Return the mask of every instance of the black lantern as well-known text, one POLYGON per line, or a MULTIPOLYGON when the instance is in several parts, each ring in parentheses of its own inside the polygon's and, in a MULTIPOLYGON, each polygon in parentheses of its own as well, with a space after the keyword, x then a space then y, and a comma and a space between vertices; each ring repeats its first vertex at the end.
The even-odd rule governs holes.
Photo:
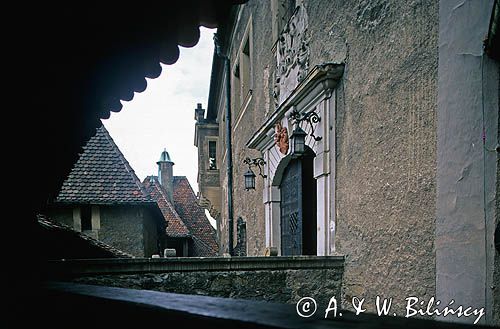
POLYGON ((259 175, 264 178, 267 178, 267 175, 264 175, 262 171, 263 171, 263 167, 266 163, 263 158, 258 158, 252 159, 248 157, 243 161, 243 162, 248 165, 248 171, 244 174, 245 182, 245 188, 246 190, 255 189, 255 179, 256 175, 254 173, 251 169, 252 166, 255 166, 259 168, 259 175))
POLYGON ((245 186, 245 188, 246 190, 255 189, 255 179, 256 175, 254 173, 251 169, 247 169, 249 170, 244 174, 245 186))
POLYGON ((305 138, 307 134, 297 123, 297 125, 293 132, 291 136, 292 141, 292 145, 291 154, 294 155, 301 155, 305 153, 305 138))

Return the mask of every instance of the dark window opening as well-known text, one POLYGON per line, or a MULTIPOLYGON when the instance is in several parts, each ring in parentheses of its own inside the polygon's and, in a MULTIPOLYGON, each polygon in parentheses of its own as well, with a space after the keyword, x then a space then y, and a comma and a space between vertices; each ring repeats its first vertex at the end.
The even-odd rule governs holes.
POLYGON ((92 230, 91 211, 91 206, 84 206, 82 207, 81 208, 81 227, 82 231, 92 230))
POLYGON ((239 63, 238 63, 235 68, 234 72, 234 76, 239 79, 240 77, 240 67, 239 63))
POLYGON ((241 95, 240 97, 242 101, 246 97, 250 90, 251 69, 250 50, 249 39, 247 35, 247 39, 245 41, 240 59, 240 67, 241 91, 241 95))
POLYGON ((217 169, 216 156, 216 142, 214 141, 209 141, 209 168, 210 170, 214 170, 217 169))
POLYGON ((237 256, 246 256, 247 254, 246 241, 247 240, 246 233, 246 223, 240 216, 237 221, 237 243, 235 248, 234 249, 234 255, 237 256))

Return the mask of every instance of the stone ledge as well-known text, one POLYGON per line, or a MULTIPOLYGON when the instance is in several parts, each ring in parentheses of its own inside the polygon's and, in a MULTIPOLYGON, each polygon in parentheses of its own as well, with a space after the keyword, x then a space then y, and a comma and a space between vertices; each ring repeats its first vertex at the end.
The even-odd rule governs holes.
POLYGON ((122 274, 145 273, 180 272, 215 271, 281 270, 288 269, 325 269, 342 268, 344 265, 344 256, 279 256, 277 257, 207 257, 161 258, 151 259, 147 258, 121 259, 104 259, 70 260, 49 261, 46 267, 47 273, 50 277, 92 275, 101 274, 122 274))

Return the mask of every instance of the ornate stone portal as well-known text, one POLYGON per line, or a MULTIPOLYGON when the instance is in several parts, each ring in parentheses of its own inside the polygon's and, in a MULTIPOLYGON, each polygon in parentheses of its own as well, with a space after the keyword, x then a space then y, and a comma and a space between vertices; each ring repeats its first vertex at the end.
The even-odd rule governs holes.
POLYGON ((288 23, 284 28, 277 43, 276 59, 277 63, 275 78, 275 84, 273 94, 276 109, 283 102, 306 76, 309 68, 309 57, 310 51, 309 46, 308 23, 308 16, 303 6, 297 6, 295 11, 288 23))
POLYGON ((309 115, 313 112, 320 118, 315 124, 309 125, 305 122, 300 123, 301 128, 309 135, 304 142, 314 156, 312 163, 312 178, 316 180, 316 247, 317 255, 330 255, 334 254, 335 216, 335 190, 334 186, 335 160, 335 97, 335 89, 343 74, 344 65, 340 63, 324 63, 314 66, 308 73, 282 101, 279 106, 255 133, 247 143, 248 147, 261 152, 266 162, 263 195, 265 209, 266 247, 276 247, 279 255, 283 255, 281 236, 282 229, 281 224, 281 188, 285 171, 295 156, 291 152, 290 148, 285 147, 288 143, 288 138, 284 138, 284 131, 288 132, 294 128, 294 114, 309 115), (317 138, 312 137, 312 132, 317 138))

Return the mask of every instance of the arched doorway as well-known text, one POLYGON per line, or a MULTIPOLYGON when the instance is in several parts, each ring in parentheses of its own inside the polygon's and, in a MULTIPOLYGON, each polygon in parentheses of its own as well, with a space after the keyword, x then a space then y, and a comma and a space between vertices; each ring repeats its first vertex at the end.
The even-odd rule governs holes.
POLYGON ((317 219, 316 180, 313 175, 313 165, 314 153, 309 149, 307 153, 301 158, 291 160, 285 170, 283 174, 280 186, 281 204, 281 255, 317 255, 317 219))

